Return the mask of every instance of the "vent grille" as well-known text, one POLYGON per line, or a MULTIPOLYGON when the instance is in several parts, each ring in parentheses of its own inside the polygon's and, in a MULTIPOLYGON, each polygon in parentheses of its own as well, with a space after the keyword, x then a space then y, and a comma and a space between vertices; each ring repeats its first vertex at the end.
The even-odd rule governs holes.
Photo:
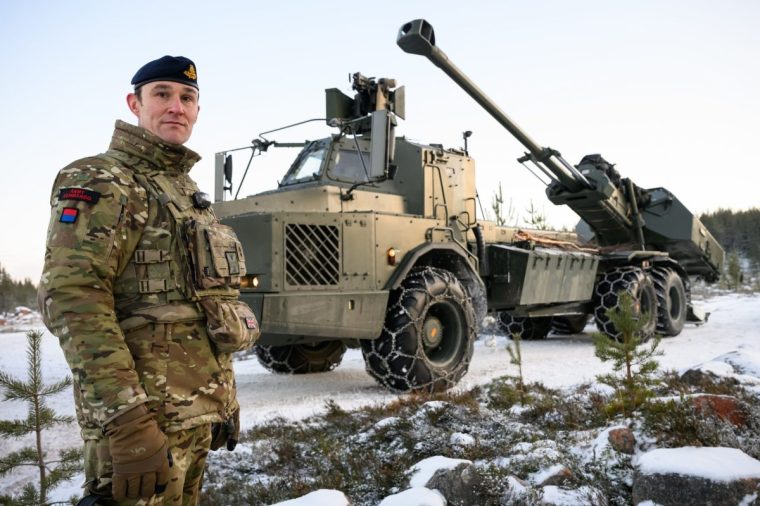
POLYGON ((319 225, 287 224, 285 230, 285 274, 286 284, 293 286, 333 286, 338 284, 340 271, 340 227, 329 225, 319 225))

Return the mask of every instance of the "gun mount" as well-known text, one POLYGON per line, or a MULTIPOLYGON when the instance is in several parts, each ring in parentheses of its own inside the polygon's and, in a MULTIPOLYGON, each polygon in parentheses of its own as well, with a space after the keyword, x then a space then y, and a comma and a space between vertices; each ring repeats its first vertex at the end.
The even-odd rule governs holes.
POLYGON ((598 245, 604 247, 632 246, 637 249, 666 252, 683 267, 688 275, 701 276, 708 280, 717 280, 723 261, 724 251, 706 228, 673 194, 664 188, 642 189, 626 178, 621 178, 613 165, 607 162, 599 155, 588 155, 576 166, 572 166, 554 149, 540 146, 510 118, 436 46, 434 28, 422 18, 403 24, 398 32, 397 43, 405 52, 424 56, 441 69, 519 141, 528 151, 518 162, 533 162, 551 181, 546 190, 548 199, 556 205, 566 204, 577 213, 593 233, 593 238, 598 245))

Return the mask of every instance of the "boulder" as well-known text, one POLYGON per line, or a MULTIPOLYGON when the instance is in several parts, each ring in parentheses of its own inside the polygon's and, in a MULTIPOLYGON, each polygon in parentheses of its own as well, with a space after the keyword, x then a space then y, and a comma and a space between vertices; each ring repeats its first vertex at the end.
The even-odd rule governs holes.
POLYGON ((731 448, 705 448, 686 447, 682 448, 660 449, 653 450, 641 456, 638 460, 634 474, 633 489, 633 503, 637 504, 648 500, 663 506, 680 506, 686 504, 691 506, 708 505, 716 506, 741 504, 755 494, 760 495, 760 461, 750 457, 740 450, 731 448))
POLYGON ((735 397, 724 395, 700 394, 690 398, 692 405, 697 413, 704 416, 714 417, 729 423, 737 427, 745 427, 747 415, 735 397))
POLYGON ((551 485, 558 486, 568 485, 573 479, 573 474, 571 470, 562 464, 557 464, 545 469, 544 469, 532 475, 531 480, 539 486, 547 486, 551 485))
POLYGON ((634 452, 636 440, 632 430, 626 427, 617 428, 611 429, 608 434, 608 439, 611 447, 618 452, 632 455, 634 452))
POLYGON ((440 469, 434 473, 433 477, 424 485, 428 488, 437 490, 445 497, 448 506, 468 506, 482 504, 486 504, 489 498, 485 496, 481 477, 478 473, 474 465, 467 463, 463 463, 452 469, 440 469))

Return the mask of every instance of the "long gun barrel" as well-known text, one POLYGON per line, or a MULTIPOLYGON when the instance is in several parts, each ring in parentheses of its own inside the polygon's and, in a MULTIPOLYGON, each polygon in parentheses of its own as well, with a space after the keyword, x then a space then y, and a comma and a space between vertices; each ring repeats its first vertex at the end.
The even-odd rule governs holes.
POLYGON ((519 161, 531 160, 552 180, 546 191, 549 200, 558 205, 567 205, 577 213, 593 232, 595 241, 602 247, 631 244, 638 249, 666 252, 683 266, 689 275, 700 275, 709 280, 717 279, 723 260, 723 250, 706 228, 673 194, 663 188, 640 189, 627 179, 621 179, 616 170, 599 155, 587 155, 577 167, 570 165, 556 150, 540 146, 518 126, 436 46, 433 27, 422 18, 403 24, 398 32, 397 43, 404 52, 425 56, 451 78, 524 146, 529 150, 519 161))
POLYGON ((550 171, 549 176, 556 180, 569 191, 576 191, 585 188, 593 188, 592 184, 574 167, 561 157, 560 153, 549 148, 541 147, 510 118, 475 84, 457 67, 453 64, 442 50, 435 45, 435 36, 433 28, 425 19, 418 19, 402 25, 397 38, 397 43, 405 52, 424 56, 441 69, 464 90, 522 144, 528 149, 531 159, 545 171, 550 171))

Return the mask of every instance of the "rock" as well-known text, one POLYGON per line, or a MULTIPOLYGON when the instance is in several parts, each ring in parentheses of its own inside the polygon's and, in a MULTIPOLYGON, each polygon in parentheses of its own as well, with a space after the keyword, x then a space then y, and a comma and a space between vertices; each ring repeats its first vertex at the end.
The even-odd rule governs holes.
POLYGON ((549 485, 559 486, 566 485, 572 481, 573 477, 572 471, 564 465, 558 464, 537 472, 531 477, 531 481, 535 482, 539 486, 551 486, 549 485))
POLYGON ((632 430, 629 428, 617 428, 609 430, 608 439, 611 447, 621 453, 632 455, 634 451, 636 440, 632 430))
POLYGON ((735 397, 724 395, 701 394, 691 398, 691 402, 696 412, 701 415, 714 417, 732 424, 737 427, 744 427, 746 424, 746 415, 739 402, 735 397))
POLYGON ((335 506, 351 506, 351 502, 349 500, 342 492, 330 489, 320 489, 298 498, 285 501, 274 504, 271 506, 304 506, 318 504, 329 504, 335 506))
POLYGON ((726 381, 734 384, 738 384, 738 382, 735 378, 731 378, 724 376, 720 376, 720 377, 712 372, 699 369, 689 369, 680 376, 680 380, 684 383, 699 388, 703 388, 715 385, 719 380, 726 381))
POLYGON ((680 380, 685 383, 692 386, 701 387, 712 385, 716 383, 717 376, 699 369, 689 369, 680 376, 680 380))
MULTIPOLYGON (((408 506, 412 505, 419 506, 447 506, 446 500, 440 492, 423 487, 413 487, 400 492, 386 497, 376 506, 408 506)), ((320 504, 333 506, 331 503, 318 503, 320 504)), ((301 506, 315 506, 307 503, 301 506)))
POLYGON ((751 504, 741 502, 754 494, 760 494, 760 461, 755 460, 739 450, 731 448, 702 448, 687 447, 683 448, 661 449, 652 450, 639 458, 634 474, 633 489, 633 504, 650 501, 662 506, 701 505, 724 505, 751 504))
POLYGON ((468 506, 482 504, 487 504, 489 498, 485 496, 482 484, 482 479, 472 464, 464 463, 452 469, 441 469, 435 472, 432 478, 427 482, 425 486, 430 489, 438 490, 445 498, 448 506, 468 506))

